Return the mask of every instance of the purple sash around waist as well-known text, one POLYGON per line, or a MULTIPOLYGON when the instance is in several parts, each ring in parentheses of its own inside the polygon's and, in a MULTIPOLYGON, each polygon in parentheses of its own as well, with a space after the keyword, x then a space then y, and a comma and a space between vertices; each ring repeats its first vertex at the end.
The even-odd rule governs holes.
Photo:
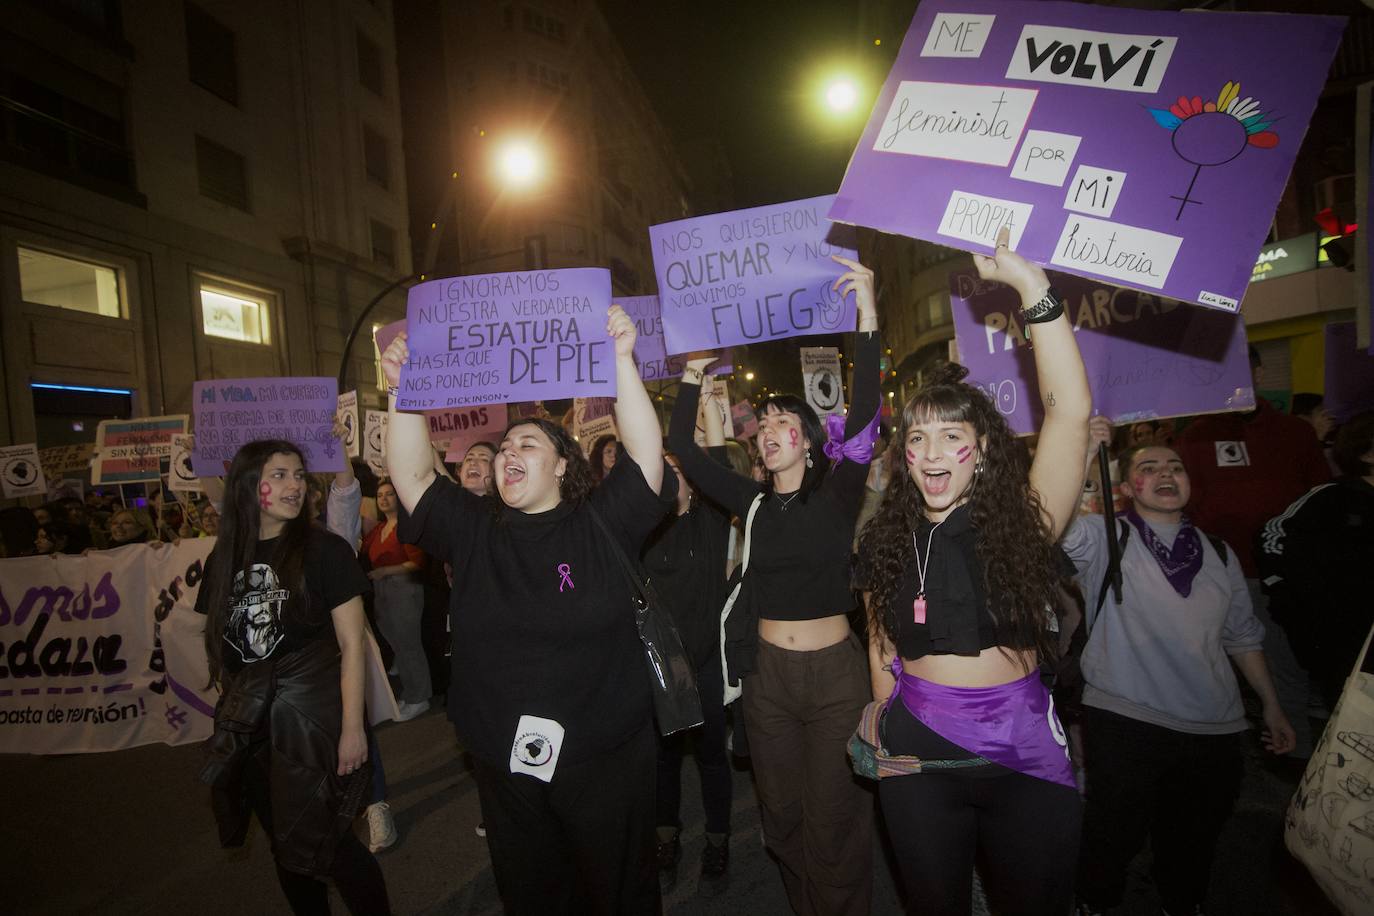
POLYGON ((1065 733, 1055 713, 1052 698, 1035 671, 1020 680, 990 687, 973 688, 941 685, 902 672, 900 658, 894 658, 892 667, 897 683, 889 703, 898 696, 913 717, 941 736, 973 754, 1030 776, 1075 788, 1065 733))

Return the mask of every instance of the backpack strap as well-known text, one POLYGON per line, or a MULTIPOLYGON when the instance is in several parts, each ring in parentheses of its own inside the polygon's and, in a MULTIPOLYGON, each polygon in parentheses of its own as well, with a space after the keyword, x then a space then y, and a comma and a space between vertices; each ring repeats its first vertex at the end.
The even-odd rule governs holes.
POLYGON ((1225 543, 1221 537, 1206 532, 1206 537, 1221 560, 1224 566, 1229 566, 1229 552, 1225 543))

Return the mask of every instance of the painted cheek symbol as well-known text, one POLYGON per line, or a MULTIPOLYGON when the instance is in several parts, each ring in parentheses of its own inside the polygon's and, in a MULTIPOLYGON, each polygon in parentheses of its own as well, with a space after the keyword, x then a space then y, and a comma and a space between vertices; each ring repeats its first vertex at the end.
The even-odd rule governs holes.
POLYGON ((791 446, 795 448, 798 442, 798 431, 795 429, 789 429, 789 439, 791 446))
POLYGON ((972 456, 972 451, 970 446, 964 445, 956 452, 956 456, 960 464, 966 463, 972 456))
POLYGON ((915 463, 918 458, 914 449, 908 448, 905 452, 906 461, 909 466, 915 463))
POLYGON ((1146 487, 1144 476, 1137 475, 1132 481, 1134 490, 1135 493, 1139 494, 1143 492, 1146 487))
POLYGON ((270 508, 272 504, 269 498, 272 490, 271 485, 266 482, 262 482, 259 487, 260 507, 264 509, 270 508))

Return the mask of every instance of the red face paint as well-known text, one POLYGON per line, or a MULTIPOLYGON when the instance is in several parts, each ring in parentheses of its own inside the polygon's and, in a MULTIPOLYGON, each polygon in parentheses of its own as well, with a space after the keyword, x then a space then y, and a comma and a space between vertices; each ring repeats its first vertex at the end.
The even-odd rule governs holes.
POLYGON ((905 454, 908 465, 916 463, 917 457, 915 451, 911 449, 907 449, 905 454))
POLYGON ((270 508, 272 504, 269 498, 272 488, 270 484, 266 482, 261 482, 259 488, 260 504, 260 508, 265 509, 270 508))
POLYGON ((966 463, 971 457, 971 447, 967 446, 963 446, 957 451, 958 462, 961 464, 966 463))
POLYGON ((1134 491, 1138 494, 1144 491, 1146 487, 1144 476, 1137 476, 1133 478, 1133 485, 1134 491))
POLYGON ((789 439, 791 444, 794 448, 797 446, 799 435, 797 429, 789 429, 789 439))

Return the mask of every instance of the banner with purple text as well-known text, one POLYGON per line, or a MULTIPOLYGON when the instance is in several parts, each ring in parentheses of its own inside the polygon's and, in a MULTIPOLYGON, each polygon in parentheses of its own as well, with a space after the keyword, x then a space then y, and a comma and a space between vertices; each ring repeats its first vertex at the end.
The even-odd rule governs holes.
POLYGON ((397 407, 408 411, 590 395, 615 396, 616 388, 614 345, 605 330, 611 299, 610 271, 598 268, 572 268, 444 278, 415 285, 408 293, 407 320, 410 360, 401 370, 397 407))
MULTIPOLYGON (((668 355, 664 338, 660 298, 656 296, 640 296, 636 297, 619 297, 614 301, 622 306, 636 325, 637 335, 634 354, 643 381, 675 380, 681 377, 687 358, 686 354, 668 355)), ((714 375, 733 373, 733 350, 726 350, 722 355, 707 371, 714 375)))
POLYGON ((855 234, 850 227, 832 225, 826 216, 834 197, 827 196, 686 219, 650 227, 650 238, 661 305, 665 346, 670 355, 791 337, 852 331, 856 323, 853 297, 841 297, 831 285, 847 269, 831 259, 832 254, 856 259, 855 234))
POLYGON ((431 441, 435 443, 446 442, 444 461, 461 461, 467 450, 474 442, 485 441, 498 445, 508 424, 509 409, 504 405, 484 405, 476 407, 451 408, 440 411, 427 411, 425 415, 430 428, 431 441))
POLYGON ((221 379, 193 382, 195 434, 192 466, 197 477, 223 476, 239 447, 255 439, 284 439, 296 445, 304 455, 307 472, 336 472, 344 469, 344 448, 332 431, 338 403, 337 380, 332 377, 271 378, 221 379))
MULTIPOLYGON (((1252 409, 1255 404, 1243 321, 1237 316, 1065 274, 1050 274, 1050 278, 1063 295, 1087 371, 1095 412, 1117 422, 1252 409)), ((1006 285, 982 281, 972 271, 951 274, 951 299, 960 359, 970 369, 969 381, 985 391, 1018 435, 1038 430, 1044 415, 1033 360, 1021 320, 1019 295, 1006 285)))
POLYGON ((143 544, 73 556, 0 559, 0 753, 54 754, 109 751, 152 743, 180 744, 203 740, 211 733, 215 693, 204 689, 208 679, 203 643, 204 618, 193 611, 205 560, 216 540, 202 537, 155 549, 143 544))
POLYGON ((1062 2, 929 0, 920 4, 850 163, 829 218, 977 252, 991 252, 1000 227, 1011 226, 1011 247, 1029 259, 1060 270, 1232 312, 1237 311, 1340 39, 1345 18, 1296 15, 1147 11, 1062 2))

